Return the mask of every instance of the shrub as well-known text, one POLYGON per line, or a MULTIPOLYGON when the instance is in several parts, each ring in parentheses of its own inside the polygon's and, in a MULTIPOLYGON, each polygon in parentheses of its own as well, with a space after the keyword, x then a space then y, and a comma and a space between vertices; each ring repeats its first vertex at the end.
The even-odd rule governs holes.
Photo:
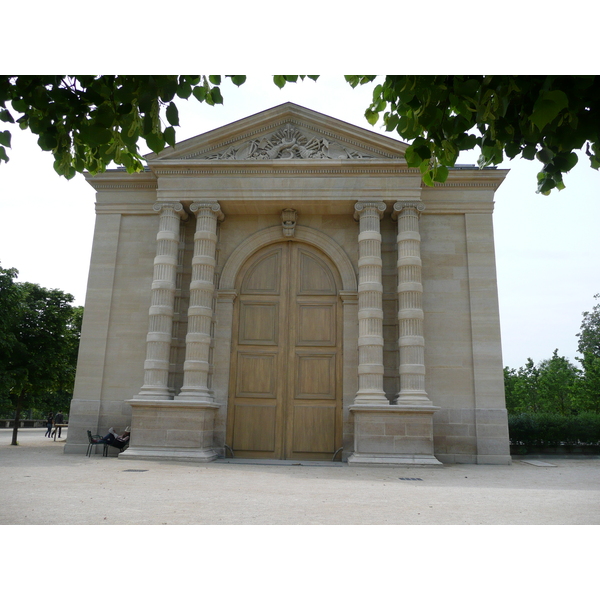
POLYGON ((565 444, 572 445, 600 445, 600 414, 587 412, 576 415, 567 415, 540 413, 525 413, 517 415, 509 415, 508 419, 510 443, 514 445, 539 446, 557 446, 565 444))

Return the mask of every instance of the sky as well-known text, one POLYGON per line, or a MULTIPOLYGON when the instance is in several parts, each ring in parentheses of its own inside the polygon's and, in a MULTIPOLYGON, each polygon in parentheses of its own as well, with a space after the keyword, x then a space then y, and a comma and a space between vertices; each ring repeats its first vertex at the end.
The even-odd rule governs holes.
MULTIPOLYGON (((535 192, 539 163, 522 159, 504 162, 499 168, 509 168, 510 172, 495 195, 494 225, 500 313, 504 365, 518 368, 530 357, 536 362, 551 357, 554 349, 574 362, 577 354, 577 339, 583 311, 591 309, 597 302, 592 296, 600 291, 600 271, 597 258, 600 254, 600 173, 591 169, 583 154, 574 170, 565 176, 566 189, 544 197, 535 192)), ((71 293, 78 305, 84 305, 95 218, 94 210, 95 192, 81 174, 68 181, 54 173, 51 154, 40 150, 33 134, 14 128, 9 163, 0 165, 0 266, 18 268, 20 281, 28 281, 71 293)), ((364 110, 369 104, 372 85, 353 89, 339 76, 323 76, 316 82, 308 80, 286 86, 281 90, 274 85, 270 76, 248 76, 247 82, 238 88, 227 80, 221 87, 225 105, 211 107, 192 100, 179 102, 181 128, 177 130, 177 139, 181 141, 288 101, 384 135, 399 139, 396 133, 386 133, 380 125, 370 126, 364 117, 364 110)), ((475 150, 460 156, 458 163, 475 164, 478 155, 475 150)))

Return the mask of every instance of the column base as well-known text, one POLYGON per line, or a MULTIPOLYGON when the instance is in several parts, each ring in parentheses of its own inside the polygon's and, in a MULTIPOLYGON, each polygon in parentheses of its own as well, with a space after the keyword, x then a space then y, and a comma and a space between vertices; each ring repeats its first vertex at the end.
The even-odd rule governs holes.
POLYGON ((379 406, 354 405, 349 408, 354 417, 354 452, 348 459, 348 464, 365 465, 398 466, 443 466, 434 456, 433 435, 433 414, 439 407, 421 405, 379 406))
POLYGON ((399 392, 396 397, 396 405, 401 406, 432 406, 432 403, 426 393, 419 394, 417 393, 413 393, 399 392))
POLYGON ((443 466, 441 462, 433 455, 425 455, 409 454, 403 455, 375 454, 376 453, 367 454, 355 453, 348 457, 348 464, 359 466, 363 465, 368 466, 396 466, 405 467, 409 466, 414 467, 436 467, 443 466))
POLYGON ((214 421, 219 405, 202 401, 185 399, 165 400, 149 399, 137 397, 126 402, 132 406, 131 439, 128 449, 118 457, 126 459, 188 460, 202 462, 207 462, 215 459, 218 455, 214 450, 214 421))
POLYGON ((214 395, 209 392, 190 390, 182 390, 179 395, 175 396, 175 400, 192 401, 203 404, 214 404, 214 395))
POLYGON ((128 459, 137 460, 170 460, 200 462, 210 462, 218 458, 218 454, 212 449, 199 449, 195 450, 184 448, 165 448, 161 449, 157 448, 135 446, 137 447, 130 447, 118 456, 119 459, 128 460, 128 459))
POLYGON ((141 392, 133 396, 134 401, 135 400, 162 401, 172 401, 174 397, 173 394, 163 393, 157 393, 149 391, 148 392, 140 391, 141 392))
POLYGON ((389 406, 389 402, 384 392, 363 392, 359 391, 356 395, 354 401, 354 405, 385 405, 389 406))

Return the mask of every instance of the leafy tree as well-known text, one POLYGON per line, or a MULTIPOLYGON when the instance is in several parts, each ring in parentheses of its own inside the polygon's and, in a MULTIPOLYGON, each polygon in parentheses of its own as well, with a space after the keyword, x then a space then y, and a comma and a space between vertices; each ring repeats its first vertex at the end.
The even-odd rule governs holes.
MULTIPOLYGON (((139 152, 138 141, 143 138, 152 151, 159 152, 167 145, 173 146, 176 141, 175 127, 179 126, 179 115, 175 99, 195 98, 210 105, 221 104, 223 100, 219 86, 222 80, 220 75, 135 75, 75 76, 50 75, 46 76, 0 76, 0 120, 9 123, 17 122, 22 129, 28 129, 38 136, 38 145, 44 150, 53 152, 55 158, 54 169, 69 180, 78 172, 87 171, 94 174, 104 171, 111 162, 124 166, 129 173, 143 170, 142 158, 139 152), (162 122, 163 115, 169 125, 162 122)), ((9 130, 0 133, 0 161, 9 161, 5 147, 10 147, 11 135, 9 130)), ((246 76, 234 75, 228 77, 238 86, 245 82, 246 76)), ((295 76, 276 76, 275 84, 293 80, 295 76)))
POLYGON ((586 407, 581 406, 577 400, 580 392, 581 379, 580 372, 566 357, 558 356, 558 350, 555 350, 551 358, 542 360, 536 366, 531 358, 527 360, 526 365, 517 370, 506 367, 504 371, 506 403, 507 409, 510 414, 530 413, 547 413, 568 415, 586 407))
MULTIPOLYGON (((553 188, 564 189, 563 177, 578 161, 576 150, 584 148, 593 169, 600 167, 600 76, 404 76, 387 75, 383 83, 374 86, 372 103, 364 115, 373 125, 382 113, 387 131, 397 131, 401 138, 412 143, 405 154, 409 166, 419 168, 427 185, 445 181, 449 167, 454 166, 460 151, 480 147, 479 167, 499 164, 506 157, 536 158, 544 164, 538 176, 538 191, 547 195, 553 188)), ((157 152, 176 141, 175 128, 180 124, 176 100, 192 97, 212 105, 224 102, 220 90, 221 76, 176 75, 134 76, 0 76, 0 121, 17 123, 37 135, 39 147, 54 153, 54 170, 68 178, 86 170, 93 174, 104 171, 111 161, 133 172, 144 169, 137 141, 143 138, 151 150, 157 152)), ((5 148, 10 147, 11 131, 0 131, 0 162, 8 159, 5 148)), ((352 75, 345 78, 352 87, 374 83, 375 76, 352 75)), ((275 75, 272 80, 279 88, 306 76, 275 75)), ((239 87, 247 78, 239 75, 229 77, 239 87)))
MULTIPOLYGON (((581 388, 581 400, 582 408, 600 413, 600 304, 597 304, 589 311, 584 312, 580 332, 577 336, 579 338, 578 347, 578 352, 583 356, 578 359, 582 366, 584 375, 582 379, 581 388)), ((600 299, 600 293, 593 296, 596 300, 600 299)))
POLYGON ((554 349, 552 358, 541 361, 538 365, 538 384, 540 407, 543 412, 565 415, 572 414, 575 409, 576 392, 579 380, 579 370, 565 357, 558 356, 558 350, 554 349))
POLYGON ((527 412, 538 412, 541 408, 539 396, 539 371, 531 358, 528 358, 525 366, 519 368, 518 370, 506 368, 504 369, 505 381, 505 389, 507 410, 512 413, 527 412))
MULTIPOLYGON (((580 333, 576 334, 579 339, 578 346, 578 351, 582 354, 588 352, 600 357, 600 303, 593 307, 591 311, 586 311, 582 313, 583 319, 580 329, 580 333)), ((600 294, 595 294, 593 299, 600 300, 600 294)))
POLYGON ((0 398, 6 398, 14 384, 13 374, 8 367, 17 342, 16 329, 17 331, 18 314, 14 307, 20 306, 23 296, 23 289, 14 281, 18 274, 17 269, 4 269, 0 268, 0 398))
POLYGON ((526 405, 523 404, 523 399, 520 393, 519 376, 517 370, 513 368, 505 367, 503 371, 504 373, 504 382, 506 407, 509 414, 518 414, 526 411, 526 405))
POLYGON ((18 424, 22 411, 33 407, 47 407, 49 402, 60 402, 58 408, 62 408, 68 395, 72 392, 74 380, 82 314, 82 308, 72 306, 73 296, 56 289, 47 289, 33 283, 15 283, 16 269, 0 270, 0 281, 4 282, 0 292, 1 321, 9 342, 3 346, 0 368, 2 389, 15 413, 15 422, 11 445, 17 445, 18 424))
MULTIPOLYGON (((571 170, 578 160, 575 150, 584 148, 594 169, 600 168, 600 76, 590 76, 404 76, 388 75, 382 84, 376 85, 373 91, 373 100, 365 115, 370 124, 376 123, 381 113, 387 131, 397 131, 402 138, 412 142, 406 154, 407 165, 421 169, 425 183, 444 182, 448 175, 448 167, 454 166, 460 151, 479 147, 481 152, 478 163, 480 167, 500 164, 507 157, 511 159, 520 156, 529 160, 536 158, 544 165, 538 176, 538 192, 547 195, 553 188, 564 189, 562 174, 571 170)), ((376 76, 346 76, 352 87, 372 82, 376 76)))

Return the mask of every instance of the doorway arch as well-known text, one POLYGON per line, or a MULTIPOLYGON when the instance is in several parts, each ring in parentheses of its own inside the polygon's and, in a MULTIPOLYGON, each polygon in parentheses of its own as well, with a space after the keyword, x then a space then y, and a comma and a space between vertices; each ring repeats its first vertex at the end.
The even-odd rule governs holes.
POLYGON ((342 339, 340 290, 341 280, 336 267, 322 251, 303 242, 290 239, 261 248, 249 257, 240 269, 236 282, 238 297, 232 333, 232 356, 227 421, 227 443, 238 458, 331 460, 342 443, 342 339))
MULTIPOLYGON (((328 236, 317 230, 305 226, 297 225, 295 229, 294 240, 305 242, 320 249, 336 266, 342 280, 342 290, 349 293, 357 292, 357 276, 351 261, 341 246, 328 236)), ((278 241, 289 240, 289 238, 284 237, 281 226, 272 226, 252 235, 238 245, 227 260, 220 275, 219 284, 219 290, 233 290, 238 272, 245 261, 260 248, 278 241)))
MULTIPOLYGON (((234 342, 234 314, 240 301, 236 288, 236 281, 243 265, 251 256, 263 248, 278 242, 289 241, 290 237, 284 237, 281 226, 273 226, 255 233, 240 243, 226 259, 218 279, 215 331, 215 344, 212 356, 213 372, 212 377, 215 393, 215 401, 220 407, 216 416, 214 434, 214 443, 216 447, 223 447, 226 443, 229 407, 232 354, 234 342)), ((335 266, 338 273, 341 287, 338 292, 341 302, 342 324, 341 333, 343 349, 342 364, 342 372, 343 436, 343 447, 349 450, 353 444, 352 428, 346 423, 350 417, 349 410, 357 391, 358 342, 357 301, 357 278, 354 266, 343 248, 334 239, 315 229, 297 225, 293 240, 301 241, 322 251, 335 266)))

